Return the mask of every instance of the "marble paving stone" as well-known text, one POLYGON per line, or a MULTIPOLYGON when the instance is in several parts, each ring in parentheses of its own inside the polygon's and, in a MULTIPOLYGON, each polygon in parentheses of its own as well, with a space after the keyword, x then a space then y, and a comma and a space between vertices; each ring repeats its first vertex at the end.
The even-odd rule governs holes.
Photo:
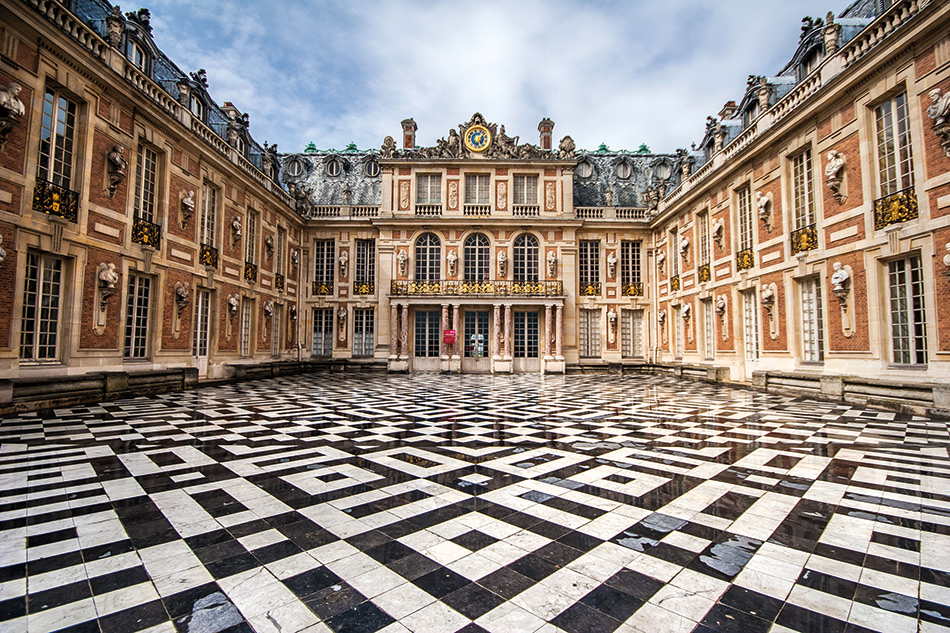
POLYGON ((49 631, 252 633, 474 633, 589 633, 857 631, 950 633, 950 430, 946 421, 658 377, 600 376, 415 376, 298 376, 143 397, 0 419, 0 631, 42 633, 49 631))

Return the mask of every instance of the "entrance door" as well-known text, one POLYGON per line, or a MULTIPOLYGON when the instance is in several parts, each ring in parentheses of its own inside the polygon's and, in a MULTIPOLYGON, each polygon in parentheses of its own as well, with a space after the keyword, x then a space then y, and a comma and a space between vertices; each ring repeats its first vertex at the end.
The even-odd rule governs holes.
POLYGON ((195 313, 194 336, 193 347, 197 365, 199 372, 199 376, 206 377, 208 368, 209 332, 210 322, 210 291, 206 290, 198 290, 196 298, 195 313))
POLYGON ((514 327, 513 338, 514 348, 513 371, 518 372, 540 372, 539 347, 539 313, 535 311, 514 311, 514 327))
POLYGON ((413 371, 440 371, 441 316, 439 310, 416 310, 414 314, 413 371))
POLYGON ((463 340, 464 352, 462 363, 462 371, 473 373, 490 371, 489 318, 489 310, 466 310, 464 317, 464 336, 463 340))

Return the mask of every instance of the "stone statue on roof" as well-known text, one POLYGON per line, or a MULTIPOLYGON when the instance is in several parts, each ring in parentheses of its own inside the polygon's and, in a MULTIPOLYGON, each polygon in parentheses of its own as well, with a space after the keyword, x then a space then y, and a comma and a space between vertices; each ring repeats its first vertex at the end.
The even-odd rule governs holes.
POLYGON ((382 144, 380 154, 381 158, 386 159, 391 159, 395 157, 397 151, 395 142, 392 136, 386 136, 382 144))

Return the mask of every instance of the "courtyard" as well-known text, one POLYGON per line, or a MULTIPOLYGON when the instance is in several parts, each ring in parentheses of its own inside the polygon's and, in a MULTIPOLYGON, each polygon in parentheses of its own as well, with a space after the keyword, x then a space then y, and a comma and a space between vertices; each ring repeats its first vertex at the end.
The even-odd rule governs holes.
POLYGON ((694 632, 950 632, 950 437, 947 422, 871 409, 656 377, 585 375, 448 376, 419 374, 404 376, 311 375, 219 386, 6 418, 0 425, 0 633, 349 632, 635 633, 694 632))

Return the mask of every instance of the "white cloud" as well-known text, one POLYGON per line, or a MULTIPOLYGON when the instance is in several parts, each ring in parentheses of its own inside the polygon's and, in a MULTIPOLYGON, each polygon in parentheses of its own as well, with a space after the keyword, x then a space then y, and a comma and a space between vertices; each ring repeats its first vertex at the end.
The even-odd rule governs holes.
POLYGON ((232 0, 207 0, 201 4, 178 0, 159 0, 152 8, 158 44, 185 70, 207 68, 213 96, 221 102, 230 101, 251 114, 252 132, 258 140, 278 141, 283 151, 299 150, 311 139, 320 147, 340 147, 353 140, 361 147, 378 147, 384 135, 399 136, 399 121, 412 115, 419 125, 419 144, 429 144, 476 111, 507 127, 508 133, 536 143, 538 120, 547 115, 556 121, 555 136, 572 135, 580 147, 593 149, 603 141, 613 148, 635 149, 644 141, 656 151, 673 151, 701 138, 706 115, 717 113, 725 101, 741 97, 747 75, 773 73, 794 53, 802 14, 822 15, 827 5, 811 0, 793 3, 772 0, 752 6, 742 1, 675 0, 667 2, 537 0, 466 2, 432 1, 297 2, 243 3, 232 0))

